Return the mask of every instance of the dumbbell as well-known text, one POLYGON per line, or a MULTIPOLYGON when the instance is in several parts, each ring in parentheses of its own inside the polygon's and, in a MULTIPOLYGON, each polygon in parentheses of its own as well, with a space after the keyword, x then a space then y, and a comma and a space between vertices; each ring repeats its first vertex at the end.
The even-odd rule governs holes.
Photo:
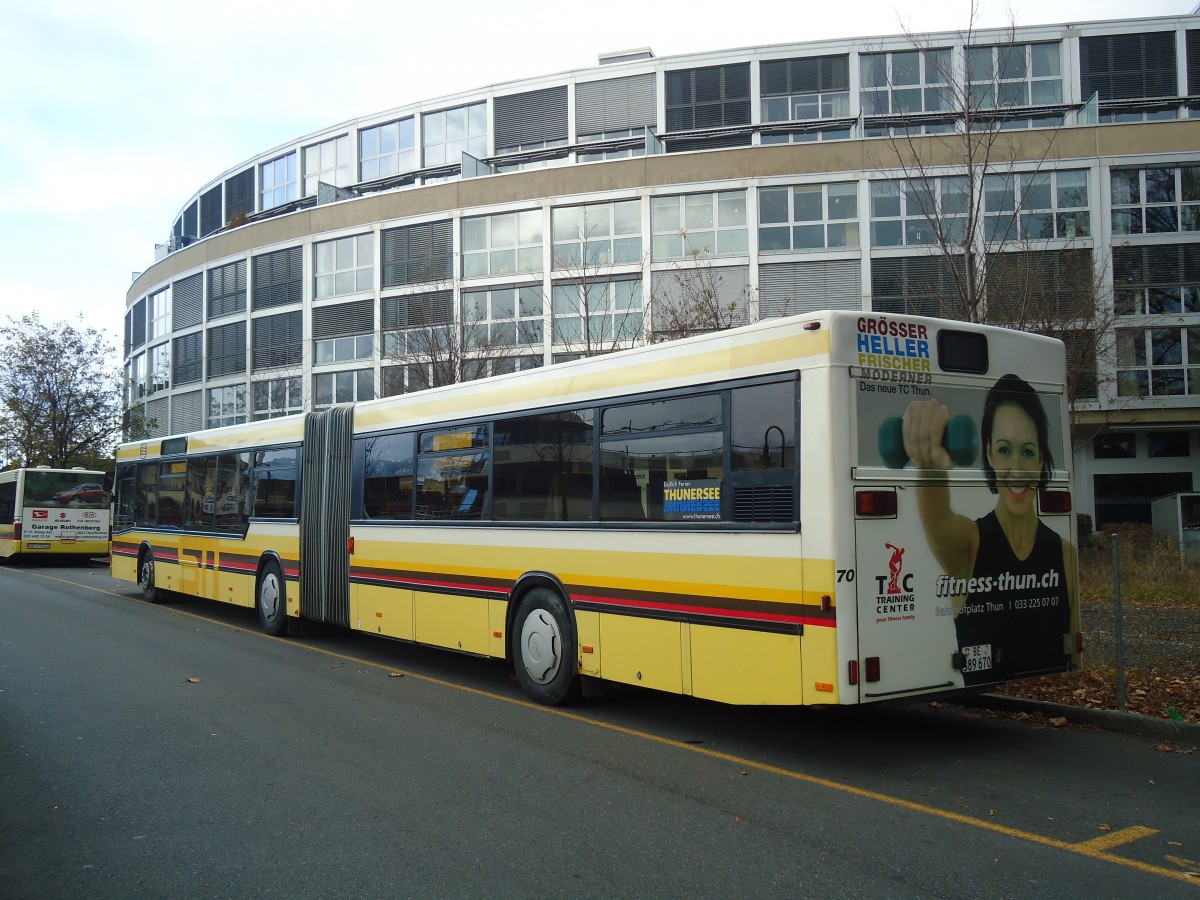
MULTIPOLYGON (((943 437, 943 446, 957 466, 968 466, 974 464, 979 451, 979 440, 974 420, 969 415, 961 414, 951 418, 946 427, 943 437)), ((895 469, 903 468, 910 459, 904 447, 902 417, 892 416, 885 419, 879 428, 878 437, 880 455, 887 467, 895 469)))

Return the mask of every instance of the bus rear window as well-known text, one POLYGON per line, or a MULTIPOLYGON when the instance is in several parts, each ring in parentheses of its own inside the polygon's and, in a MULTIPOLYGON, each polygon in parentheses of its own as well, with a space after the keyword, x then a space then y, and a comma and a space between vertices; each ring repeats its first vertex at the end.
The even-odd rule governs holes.
POLYGON ((989 369, 989 361, 987 337, 982 333, 945 329, 938 331, 937 342, 938 364, 943 371, 976 374, 986 374, 989 369))

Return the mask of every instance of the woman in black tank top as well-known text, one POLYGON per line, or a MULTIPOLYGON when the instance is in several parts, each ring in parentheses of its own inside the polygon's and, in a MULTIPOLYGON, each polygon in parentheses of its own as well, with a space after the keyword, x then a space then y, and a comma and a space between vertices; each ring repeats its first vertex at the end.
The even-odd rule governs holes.
MULTIPOLYGON (((989 391, 982 416, 981 435, 988 486, 998 500, 992 512, 975 521, 952 511, 947 481, 934 477, 917 487, 918 505, 928 542, 943 571, 965 587, 954 599, 955 625, 960 652, 971 658, 979 647, 990 647, 990 667, 972 671, 969 665, 963 667, 964 684, 973 685, 1061 667, 1064 655, 1063 635, 1070 631, 1075 589, 1074 548, 1037 518, 1037 490, 1046 485, 1053 463, 1048 442, 1048 421, 1041 401, 1031 386, 1017 375, 1004 375, 989 391)), ((935 399, 911 403, 904 416, 904 447, 917 468, 946 471, 954 466, 942 442, 951 411, 935 399)))

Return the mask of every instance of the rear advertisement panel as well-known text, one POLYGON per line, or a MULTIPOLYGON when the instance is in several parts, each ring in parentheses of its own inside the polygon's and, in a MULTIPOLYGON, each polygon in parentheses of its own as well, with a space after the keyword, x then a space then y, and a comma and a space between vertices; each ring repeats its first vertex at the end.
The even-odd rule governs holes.
MULTIPOLYGON (((1034 387, 1020 372, 1023 353, 1007 359, 999 338, 981 365, 988 374, 967 377, 940 372, 935 328, 894 323, 905 334, 872 334, 851 373, 858 432, 857 490, 895 487, 896 514, 856 519, 860 642, 864 656, 880 654, 880 683, 863 687, 868 695, 987 684, 1025 675, 1066 669, 1072 661, 1077 572, 1069 514, 1046 515, 1040 509, 1039 492, 1053 480, 1064 489, 1067 453, 1059 393, 1034 387)), ((1045 373, 1044 359, 1027 365, 1045 373)))

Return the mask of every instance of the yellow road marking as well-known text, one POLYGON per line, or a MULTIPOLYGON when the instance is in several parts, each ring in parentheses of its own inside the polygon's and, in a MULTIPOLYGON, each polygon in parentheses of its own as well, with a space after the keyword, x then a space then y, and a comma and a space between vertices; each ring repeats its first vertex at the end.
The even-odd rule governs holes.
POLYGON ((1144 826, 1131 826, 1126 828, 1109 832, 1079 843, 1073 846, 1080 849, 1102 851, 1133 842, 1158 833, 1158 830, 1144 826))
MULTIPOLYGON (((363 659, 327 649, 289 642, 308 651, 392 673, 397 673, 428 683, 650 742, 796 781, 817 786, 1043 846, 1190 884, 1200 884, 1196 875, 1119 856, 1108 852, 1111 847, 1128 843, 1158 832, 1144 826, 1133 826, 1083 842, 1072 843, 1036 833, 825 778, 791 770, 697 745, 610 723, 601 722, 571 711, 554 708, 363 659)), ((57 581, 123 599, 134 599, 149 606, 192 618, 267 640, 289 643, 288 638, 277 638, 239 625, 222 622, 177 608, 165 608, 129 595, 39 573, 30 573, 47 580, 57 581)))

